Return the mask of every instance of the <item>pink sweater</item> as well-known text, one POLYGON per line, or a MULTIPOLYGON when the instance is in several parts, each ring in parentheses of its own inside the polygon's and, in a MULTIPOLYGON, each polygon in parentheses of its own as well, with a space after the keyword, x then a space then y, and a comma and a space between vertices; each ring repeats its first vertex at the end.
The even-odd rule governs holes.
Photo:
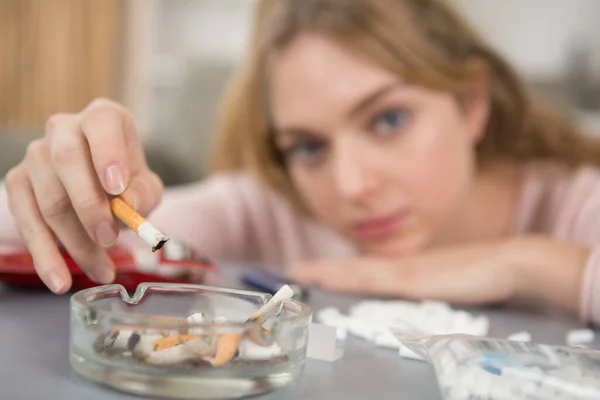
MULTIPOLYGON (((247 174, 216 175, 198 184, 167 190, 160 205, 149 218, 156 226, 167 234, 184 242, 215 260, 237 261, 275 266, 281 266, 298 261, 326 257, 338 257, 356 254, 356 249, 319 223, 303 218, 275 193, 247 174)), ((550 235, 563 240, 589 245, 593 250, 584 271, 581 296, 581 317, 588 322, 600 323, 600 170, 584 167, 572 171, 553 164, 532 163, 527 168, 517 215, 514 222, 514 235, 533 233, 550 235)), ((0 244, 21 244, 8 209, 4 187, 0 191, 0 244)), ((121 245, 133 246, 144 245, 134 233, 127 231, 120 236, 121 245)))

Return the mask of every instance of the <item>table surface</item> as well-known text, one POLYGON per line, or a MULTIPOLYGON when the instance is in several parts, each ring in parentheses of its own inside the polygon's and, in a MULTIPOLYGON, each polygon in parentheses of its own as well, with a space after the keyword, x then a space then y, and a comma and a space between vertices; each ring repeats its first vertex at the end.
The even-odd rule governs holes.
MULTIPOLYGON (((139 400, 140 397, 127 395, 93 383, 76 375, 70 367, 68 355, 69 323, 69 295, 57 296, 43 290, 13 290, 0 287, 0 398, 13 400, 43 398, 47 400, 77 400, 81 399, 98 400, 139 400)), ((254 398, 264 400, 287 399, 366 399, 375 400, 398 399, 441 400, 434 373, 427 363, 400 358, 395 350, 379 348, 360 339, 349 336, 344 345, 344 356, 335 363, 309 359, 306 363, 304 372, 296 385, 254 398)), ((468 310, 479 315, 484 314, 490 318, 490 336, 503 337, 520 330, 526 330, 531 333, 534 341, 559 345, 564 344, 566 331, 582 326, 574 318, 561 315, 530 311, 514 308, 468 310)), ((333 294, 312 289, 308 302, 315 311, 330 305, 339 307, 343 312, 351 305, 364 299, 359 297, 333 294)), ((232 282, 231 287, 243 287, 232 282)), ((599 348, 597 341, 592 347, 599 348)))

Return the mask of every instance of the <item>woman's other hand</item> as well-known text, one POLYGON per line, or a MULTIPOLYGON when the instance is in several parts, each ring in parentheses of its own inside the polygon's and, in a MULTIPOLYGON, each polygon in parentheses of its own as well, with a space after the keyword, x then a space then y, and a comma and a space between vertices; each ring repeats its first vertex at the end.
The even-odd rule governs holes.
POLYGON ((291 277, 300 283, 315 284, 329 290, 398 297, 414 300, 430 299, 465 305, 481 305, 504 302, 516 297, 533 298, 575 311, 579 308, 579 301, 582 272, 589 254, 589 249, 583 246, 559 242, 550 238, 530 236, 512 239, 502 242, 466 245, 458 247, 435 250, 400 260, 386 258, 362 257, 350 259, 317 261, 296 266, 292 270, 291 277))

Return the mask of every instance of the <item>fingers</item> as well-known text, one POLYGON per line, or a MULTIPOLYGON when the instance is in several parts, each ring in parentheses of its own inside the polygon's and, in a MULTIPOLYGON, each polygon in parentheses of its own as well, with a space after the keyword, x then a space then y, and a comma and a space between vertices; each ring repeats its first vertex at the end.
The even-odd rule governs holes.
POLYGON ((408 279, 412 266, 401 266, 399 262, 385 259, 361 257, 359 258, 327 260, 314 262, 294 267, 292 271, 292 276, 297 283, 317 285, 327 290, 365 294, 374 294, 392 296, 411 297, 413 293, 414 278, 408 279))
POLYGON ((26 169, 22 166, 18 166, 7 174, 5 183, 8 194, 9 208, 14 216, 16 224, 24 243, 32 257, 36 271, 46 286, 58 294, 66 292, 72 284, 72 280, 64 260, 60 254, 54 237, 51 231, 45 223, 39 211, 32 187, 28 178, 26 169))
POLYGON ((161 200, 163 189, 163 184, 159 176, 147 169, 145 172, 134 176, 129 187, 121 196, 122 199, 139 213, 146 217, 148 213, 158 205, 161 200))
MULTIPOLYGON (((79 194, 75 197, 69 194, 61 182, 58 175, 52 167, 49 151, 43 140, 31 144, 28 149, 28 155, 25 163, 39 211, 45 223, 54 233, 77 264, 90 278, 98 283, 111 283, 114 279, 114 265, 102 247, 95 243, 83 226, 74 208, 78 201, 79 194)), ((99 239, 111 237, 112 242, 116 239, 114 224, 109 211, 108 216, 111 220, 104 222, 108 224, 105 232, 94 232, 99 239)), ((98 198, 107 203, 106 197, 98 184, 95 189, 99 194, 98 198)), ((82 176, 79 183, 85 188, 85 179, 90 177, 82 176)), ((79 168, 76 173, 81 173, 83 169, 79 168)), ((83 213, 87 218, 88 214, 83 213)), ((101 230, 103 225, 99 225, 101 230)))
POLYGON ((145 162, 137 136, 132 118, 121 106, 108 100, 98 99, 91 103, 80 116, 80 124, 90 149, 91 157, 95 171, 105 191, 113 195, 120 195, 128 188, 135 173, 146 167, 145 162))
MULTIPOLYGON (((90 158, 90 151, 86 140, 79 128, 77 117, 68 115, 64 115, 59 118, 55 116, 56 123, 50 127, 49 150, 45 141, 39 142, 39 146, 31 146, 27 156, 27 164, 31 177, 43 177, 49 179, 55 192, 54 197, 60 196, 59 202, 53 203, 45 202, 45 198, 38 196, 43 215, 59 225, 62 217, 74 211, 85 230, 86 235, 100 245, 106 247, 114 245, 117 239, 117 231, 114 219, 110 211, 107 196, 97 179, 96 174, 90 158), (45 210, 42 205, 50 208, 45 210)), ((37 186, 45 188, 49 185, 42 180, 32 183, 37 192, 37 186)))
POLYGON ((501 260, 499 261, 493 246, 484 245, 450 250, 442 250, 400 261, 391 259, 362 257, 342 260, 327 260, 310 263, 293 268, 291 276, 298 283, 318 285, 328 290, 399 297, 414 301, 426 299, 442 301, 466 305, 485 304, 501 302, 513 297, 516 292, 515 277, 501 260))
POLYGON ((115 245, 117 238, 117 225, 109 207, 108 194, 121 195, 142 214, 146 214, 159 203, 163 188, 160 178, 148 169, 143 150, 137 136, 132 118, 121 106, 106 100, 96 100, 80 114, 57 114, 47 121, 45 139, 35 141, 30 145, 23 163, 13 171, 6 183, 12 213, 15 217, 18 227, 34 259, 38 272, 46 284, 55 292, 67 291, 72 282, 57 245, 56 238, 61 242, 77 264, 97 283, 108 283, 114 279, 114 267, 109 257, 101 247, 115 245))
POLYGON ((91 103, 84 111, 80 117, 81 130, 87 142, 94 169, 105 191, 113 195, 119 195, 138 212, 145 215, 159 203, 163 189, 162 182, 158 176, 148 169, 143 148, 139 140, 133 119, 129 113, 121 106, 106 99, 98 99, 91 103))

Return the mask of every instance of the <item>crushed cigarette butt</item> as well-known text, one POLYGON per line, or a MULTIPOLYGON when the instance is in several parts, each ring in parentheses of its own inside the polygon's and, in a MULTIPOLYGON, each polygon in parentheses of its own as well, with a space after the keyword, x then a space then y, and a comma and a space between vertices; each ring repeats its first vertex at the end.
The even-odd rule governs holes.
POLYGON ((220 335, 217 344, 217 348, 215 356, 211 359, 209 361, 212 365, 217 367, 222 366, 228 362, 234 357, 238 350, 238 346, 243 334, 233 333, 226 333, 220 335))
MULTIPOLYGON (((220 334, 217 346, 217 351, 215 357, 210 362, 215 366, 221 366, 232 360, 238 350, 239 344, 242 338, 242 335, 237 333, 220 334)), ((261 324, 269 318, 276 310, 283 300, 291 299, 294 295, 294 292, 289 285, 284 285, 280 290, 271 297, 267 303, 266 303, 250 317, 245 321, 250 323, 254 322, 258 322, 261 324)))
POLYGON ((172 347, 182 344, 188 341, 200 338, 200 335, 176 335, 172 336, 168 336, 160 338, 153 342, 153 344, 155 351, 158 351, 172 347))
POLYGON ((199 362, 210 355, 213 350, 209 342, 202 338, 198 338, 183 343, 179 345, 156 351, 151 352, 145 357, 145 361, 149 364, 154 365, 162 365, 164 366, 175 365, 191 361, 199 362))

